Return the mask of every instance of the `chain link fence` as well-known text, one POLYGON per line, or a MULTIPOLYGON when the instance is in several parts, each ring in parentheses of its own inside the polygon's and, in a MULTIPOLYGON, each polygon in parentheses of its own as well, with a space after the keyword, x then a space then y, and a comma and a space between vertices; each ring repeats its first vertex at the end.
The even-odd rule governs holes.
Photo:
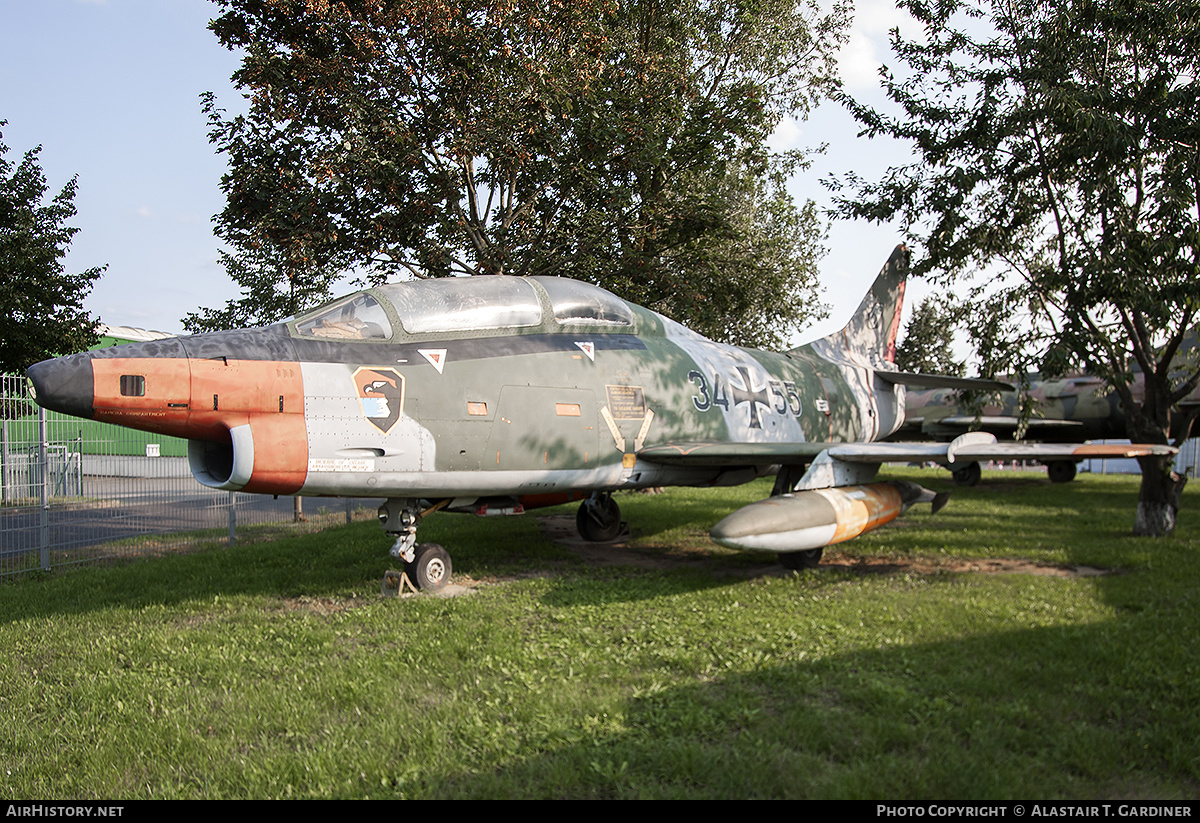
POLYGON ((355 512, 373 514, 379 502, 305 499, 303 511, 299 498, 234 493, 209 489, 194 481, 188 466, 186 441, 45 411, 31 400, 24 377, 0 376, 0 577, 111 558, 151 554, 217 539, 234 543, 239 535, 264 524, 298 523, 302 529, 349 521, 355 512))

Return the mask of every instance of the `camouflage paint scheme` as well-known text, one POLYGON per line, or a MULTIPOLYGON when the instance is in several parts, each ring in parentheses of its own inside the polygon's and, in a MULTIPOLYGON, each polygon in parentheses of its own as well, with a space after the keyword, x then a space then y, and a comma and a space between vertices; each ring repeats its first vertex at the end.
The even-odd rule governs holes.
MULTIPOLYGON (((908 265, 907 248, 897 248, 844 330, 785 354, 738 348, 709 341, 678 323, 587 284, 554 278, 452 278, 380 286, 272 326, 119 346, 38 363, 27 371, 40 404, 67 413, 188 438, 191 469, 199 482, 213 488, 262 493, 389 498, 379 515, 386 531, 399 535, 393 551, 412 563, 417 520, 431 509, 500 513, 587 497, 578 522, 585 533, 589 523, 610 524, 618 515, 610 491, 664 485, 731 485, 778 471, 777 493, 798 492, 795 538, 742 538, 738 529, 714 529, 714 537, 730 545, 789 554, 847 539, 889 520, 917 499, 933 500, 932 492, 887 484, 883 492, 865 487, 884 460, 974 460, 1009 454, 1012 446, 975 436, 949 444, 877 444, 902 425, 906 384, 1001 389, 1004 384, 898 373, 892 363, 908 265), (810 495, 814 489, 833 489, 834 507, 810 495)), ((763 518, 753 511, 742 518, 754 528, 763 518)), ((1053 453, 1071 459, 1070 446, 1053 453)))
MULTIPOLYGON (((515 495, 690 483, 713 484, 732 472, 741 480, 764 472, 802 443, 801 458, 815 457, 821 443, 877 439, 898 425, 904 388, 872 380, 873 370, 885 364, 854 343, 864 319, 826 340, 783 354, 719 345, 650 310, 627 303, 628 324, 560 323, 539 277, 523 281, 539 301, 540 322, 518 327, 427 333, 407 333, 385 287, 369 290, 387 314, 395 333, 381 340, 343 340, 301 335, 301 319, 266 327, 131 344, 46 361, 29 369, 39 402, 66 412, 193 440, 192 465, 200 482, 215 488, 274 494, 411 496, 420 497, 515 495), (638 459, 639 452, 676 443, 772 444, 763 455, 728 465, 690 467, 638 459), (122 375, 143 378, 143 394, 121 394, 122 375), (393 396, 366 387, 381 382, 393 396), (392 417, 375 416, 385 405, 392 417)), ((867 300, 892 341, 896 317, 898 311, 904 268, 895 265, 890 284, 881 279, 867 300)))
MULTIPOLYGON (((1026 439, 1049 442, 1128 438, 1128 434, 1118 395, 1101 378, 1088 375, 1077 375, 1054 380, 1031 378, 1029 392, 1036 402, 1034 416, 1027 421, 1026 439)), ((924 437, 949 440, 969 430, 987 431, 1002 437, 1013 438, 1018 428, 1020 408, 1016 392, 1002 392, 997 401, 983 406, 978 421, 975 411, 959 403, 959 392, 946 389, 930 389, 907 393, 905 424, 893 436, 898 439, 919 439, 924 437)), ((1143 377, 1137 372, 1132 383, 1134 397, 1140 402, 1143 395, 1143 377)), ((1180 404, 1184 407, 1200 405, 1200 389, 1196 389, 1180 404)), ((1178 437, 1182 432, 1172 430, 1172 437, 1178 437)))

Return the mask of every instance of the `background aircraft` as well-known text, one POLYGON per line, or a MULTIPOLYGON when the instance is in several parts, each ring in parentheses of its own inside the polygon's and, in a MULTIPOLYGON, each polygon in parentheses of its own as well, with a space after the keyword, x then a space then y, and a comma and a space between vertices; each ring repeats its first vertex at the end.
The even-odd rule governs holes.
MULTIPOLYGON (((1034 416, 1026 421, 1025 440, 1052 443, 1125 438, 1129 436, 1117 393, 1099 377, 1083 374, 1048 380, 1031 374, 1028 391, 1036 403, 1034 416)), ((1017 432, 1020 421, 1019 395, 1014 391, 1004 391, 977 411, 961 401, 959 390, 936 388, 907 392, 905 421, 890 438, 897 440, 951 440, 968 431, 988 432, 1003 440, 1011 440, 1017 432)), ((1200 404, 1200 387, 1179 403, 1182 414, 1174 416, 1171 437, 1179 443, 1189 435, 1182 428, 1189 423, 1187 413, 1200 404)), ((1046 465, 1051 482, 1070 482, 1076 475, 1075 461, 1051 461, 1046 465)), ((978 464, 968 464, 953 471, 954 480, 961 485, 974 485, 980 477, 978 464)), ((1140 402, 1144 393, 1143 375, 1135 364, 1132 385, 1132 394, 1140 402)), ((1195 358, 1197 341, 1194 331, 1181 347, 1180 358, 1195 358)))
MULTIPOLYGON (((715 344, 678 323, 586 283, 558 278, 479 277, 434 279, 378 286, 272 326, 132 344, 45 361, 27 370, 40 405, 70 414, 188 438, 190 467, 198 482, 213 488, 270 494, 383 497, 378 518, 419 587, 436 588, 448 582, 452 561, 443 546, 415 542, 419 520, 437 510, 507 515, 540 506, 582 499, 576 522, 586 540, 611 540, 622 527, 613 490, 671 485, 722 486, 776 473, 775 495, 740 510, 713 527, 714 540, 741 549, 776 552, 793 569, 819 563, 822 548, 885 524, 918 500, 940 506, 945 498, 906 481, 870 483, 882 462, 919 460, 951 464, 988 459, 1074 460, 1100 452, 1089 446, 1001 444, 979 432, 946 443, 876 443, 902 425, 906 385, 997 390, 1008 384, 896 372, 891 364, 908 266, 908 250, 899 246, 848 323, 841 331, 783 354, 715 344)), ((1165 447, 1109 447, 1106 456, 1130 456, 1165 447)))

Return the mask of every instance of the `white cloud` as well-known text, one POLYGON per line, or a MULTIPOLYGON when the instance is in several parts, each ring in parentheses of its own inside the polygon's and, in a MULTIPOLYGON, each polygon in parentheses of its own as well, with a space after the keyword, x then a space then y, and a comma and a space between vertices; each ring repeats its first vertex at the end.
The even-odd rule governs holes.
POLYGON ((803 147, 807 147, 805 131, 802 122, 790 117, 785 117, 776 128, 769 140, 768 146, 772 151, 781 152, 803 147))
POLYGON ((848 91, 859 91, 876 88, 878 84, 878 70, 888 56, 890 32, 894 28, 900 28, 907 37, 920 39, 919 25, 907 12, 897 7, 893 0, 863 0, 857 5, 855 18, 848 41, 839 55, 839 74, 848 91))

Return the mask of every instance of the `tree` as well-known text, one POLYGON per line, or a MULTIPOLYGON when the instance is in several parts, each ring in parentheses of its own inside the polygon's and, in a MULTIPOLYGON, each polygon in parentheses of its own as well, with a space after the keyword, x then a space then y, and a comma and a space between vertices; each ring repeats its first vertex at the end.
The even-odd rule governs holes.
POLYGON ((292 265, 269 247, 261 246, 237 253, 219 252, 219 259, 226 271, 241 288, 242 297, 230 300, 221 308, 204 308, 187 314, 181 321, 185 329, 195 332, 235 329, 275 322, 332 299, 334 281, 310 266, 300 267, 292 265))
POLYGON ((949 311, 933 298, 926 298, 915 310, 906 327, 904 340, 896 347, 895 365, 902 371, 959 376, 965 376, 965 362, 955 359, 952 346, 955 323, 949 311))
POLYGON ((65 225, 75 214, 74 199, 78 183, 74 177, 53 199, 43 203, 48 186, 38 161, 40 146, 27 152, 15 167, 7 157, 8 147, 0 141, 0 311, 6 319, 0 342, 0 373, 20 373, 31 364, 50 357, 83 350, 97 342, 98 319, 90 316, 81 305, 105 267, 94 267, 75 275, 66 274, 62 261, 77 228, 65 225))
POLYGON ((211 139, 231 163, 223 182, 228 204, 217 219, 218 231, 236 253, 276 261, 258 271, 331 281, 350 272, 369 281, 395 276, 504 273, 568 275, 598 283, 700 326, 702 331, 747 343, 777 343, 811 314, 821 237, 816 211, 792 205, 775 182, 803 158, 771 156, 765 141, 784 116, 802 116, 832 84, 835 55, 849 16, 844 5, 822 15, 812 0, 466 0, 398 0, 386 3, 217 0, 223 11, 211 26, 222 44, 246 54, 234 80, 251 101, 247 114, 230 118, 206 97, 211 139), (780 263, 767 269, 755 256, 780 263))
MULTIPOLYGON (((987 374, 1037 370, 1056 376, 1076 367, 1104 377, 1119 395, 1132 440, 1166 444, 1178 401, 1196 386, 1200 371, 1174 357, 1200 303, 1200 4, 1193 0, 936 0, 904 0, 902 4, 924 27, 923 43, 893 35, 893 48, 904 73, 882 72, 884 88, 902 113, 894 117, 846 99, 868 136, 887 135, 912 142, 919 160, 872 183, 850 177, 851 193, 840 198, 840 215, 902 221, 924 249, 913 272, 931 274, 948 288, 965 283, 970 332, 987 374), (1145 375, 1143 397, 1135 392, 1134 365, 1145 375)), ((1161 535, 1172 531, 1184 480, 1173 472, 1170 459, 1143 458, 1135 534, 1161 535)))

